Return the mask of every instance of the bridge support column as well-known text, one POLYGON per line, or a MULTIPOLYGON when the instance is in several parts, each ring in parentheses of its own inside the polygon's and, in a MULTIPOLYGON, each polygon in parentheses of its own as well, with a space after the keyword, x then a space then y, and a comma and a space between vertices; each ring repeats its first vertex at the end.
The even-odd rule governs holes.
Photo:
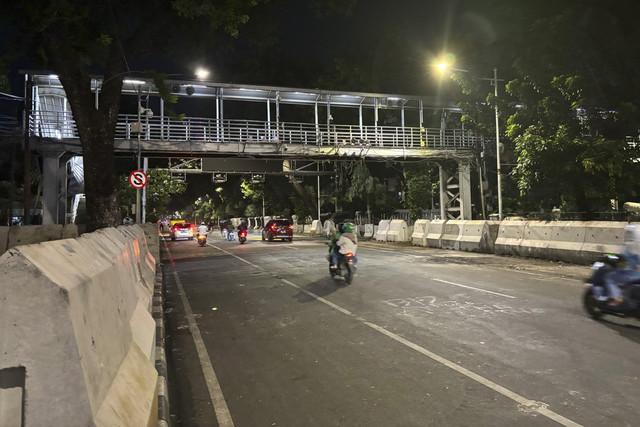
POLYGON ((472 220, 471 185, 471 176, 470 172, 471 168, 469 160, 466 160, 458 162, 458 173, 460 208, 461 219, 466 220, 472 220))
POLYGON ((463 160, 455 164, 439 164, 440 194, 440 214, 442 219, 451 219, 468 220, 472 219, 471 200, 470 167, 470 162, 467 160, 463 160), (454 169, 457 165, 457 171, 454 169))
MULTIPOLYGON (((65 198, 64 192, 59 189, 65 189, 66 172, 60 166, 60 158, 64 152, 56 151, 44 151, 43 153, 42 200, 42 224, 64 224, 65 220, 65 204, 59 202, 65 198)), ((66 167, 63 163, 63 168, 66 167)))

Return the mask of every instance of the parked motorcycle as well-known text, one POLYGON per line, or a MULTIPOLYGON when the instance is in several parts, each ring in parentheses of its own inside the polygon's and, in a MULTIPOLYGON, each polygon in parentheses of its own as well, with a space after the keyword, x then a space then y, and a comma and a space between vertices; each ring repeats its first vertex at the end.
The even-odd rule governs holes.
POLYGON ((619 284, 620 289, 624 298, 623 302, 617 305, 610 305, 604 278, 606 274, 621 266, 623 261, 621 257, 613 254, 606 254, 592 265, 592 273, 590 277, 587 281, 587 287, 583 295, 583 302, 585 310, 592 318, 597 320, 605 314, 621 317, 634 317, 640 319, 640 281, 619 284))
POLYGON ((245 230, 240 230, 238 233, 238 239, 240 243, 240 244, 244 244, 246 242, 247 238, 247 231, 245 230))
POLYGON ((207 242, 207 238, 206 234, 198 234, 197 239, 198 244, 201 246, 205 246, 207 242))
POLYGON ((337 268, 331 268, 331 255, 328 256, 330 266, 329 269, 331 277, 337 280, 343 281, 348 285, 352 283, 354 273, 355 269, 354 260, 354 256, 351 252, 344 255, 339 253, 337 268))

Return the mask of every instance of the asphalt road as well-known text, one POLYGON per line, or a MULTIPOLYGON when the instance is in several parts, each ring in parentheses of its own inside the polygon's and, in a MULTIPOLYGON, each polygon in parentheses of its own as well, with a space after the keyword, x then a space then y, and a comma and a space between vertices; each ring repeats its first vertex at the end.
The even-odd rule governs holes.
POLYGON ((211 234, 206 248, 193 241, 163 241, 163 264, 166 286, 166 313, 172 426, 465 426, 638 425, 640 417, 640 325, 634 320, 611 318, 597 322, 588 318, 581 308, 581 295, 589 267, 362 241, 358 253, 358 269, 352 285, 346 286, 329 278, 324 240, 296 236, 293 242, 261 242, 259 235, 250 235, 246 245, 222 240, 218 233, 211 234))

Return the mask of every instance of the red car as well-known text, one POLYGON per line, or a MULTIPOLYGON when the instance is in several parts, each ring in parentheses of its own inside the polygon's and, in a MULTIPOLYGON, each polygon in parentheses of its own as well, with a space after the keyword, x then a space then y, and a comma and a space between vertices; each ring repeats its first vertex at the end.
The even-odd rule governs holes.
POLYGON ((287 240, 292 243, 293 237, 293 224, 290 220, 284 219, 273 219, 268 221, 262 231, 262 238, 263 242, 266 239, 270 241, 274 239, 278 239, 287 240))

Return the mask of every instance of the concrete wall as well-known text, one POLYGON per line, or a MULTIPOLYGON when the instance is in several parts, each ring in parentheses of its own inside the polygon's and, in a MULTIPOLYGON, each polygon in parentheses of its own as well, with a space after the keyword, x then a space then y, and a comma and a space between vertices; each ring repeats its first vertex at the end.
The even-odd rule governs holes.
MULTIPOLYGON (((157 372, 155 368, 155 322, 151 316, 153 291, 155 280, 155 258, 150 254, 146 235, 138 225, 99 230, 76 238, 24 245, 11 249, 0 258, 0 299, 3 303, 0 312, 0 372, 16 367, 24 367, 26 374, 24 389, 24 406, 20 403, 25 427, 51 425, 144 426, 157 425, 157 372)), ((11 407, 0 401, 0 408, 11 407)))

